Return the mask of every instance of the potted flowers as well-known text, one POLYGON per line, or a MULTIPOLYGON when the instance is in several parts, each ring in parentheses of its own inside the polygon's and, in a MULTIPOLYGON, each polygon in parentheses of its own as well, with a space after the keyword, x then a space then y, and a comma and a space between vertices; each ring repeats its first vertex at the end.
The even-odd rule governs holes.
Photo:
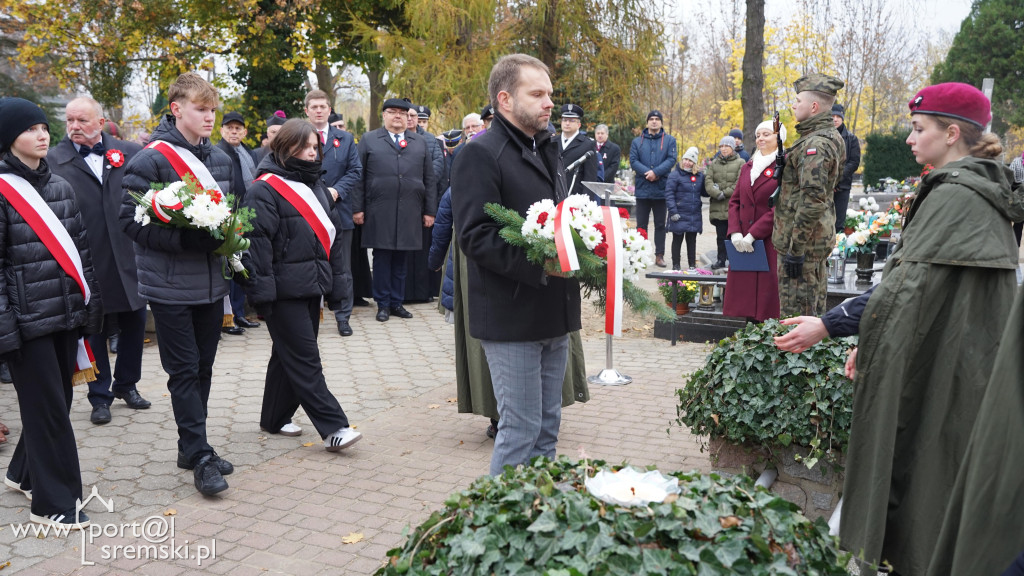
POLYGON ((699 290, 699 286, 697 282, 693 280, 658 280, 658 288, 668 306, 673 306, 673 286, 676 290, 675 309, 678 316, 689 312, 689 305, 696 297, 699 290))
POLYGON ((875 249, 883 237, 891 233, 892 228, 897 219, 889 213, 877 213, 866 215, 853 232, 844 239, 848 250, 857 254, 857 281, 870 283, 873 272, 875 249))

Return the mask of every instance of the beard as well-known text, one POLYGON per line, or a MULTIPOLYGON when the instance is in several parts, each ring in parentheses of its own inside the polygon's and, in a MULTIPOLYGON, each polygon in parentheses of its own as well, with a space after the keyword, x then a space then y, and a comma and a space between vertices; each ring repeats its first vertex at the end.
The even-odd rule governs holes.
POLYGON ((69 138, 73 140, 78 137, 86 141, 90 141, 94 139, 102 133, 102 129, 97 129, 92 131, 76 130, 69 131, 68 134, 69 138))
POLYGON ((530 112, 520 105, 518 100, 513 99, 511 115, 516 124, 526 129, 531 129, 536 133, 547 129, 548 124, 547 120, 542 119, 536 114, 530 112))

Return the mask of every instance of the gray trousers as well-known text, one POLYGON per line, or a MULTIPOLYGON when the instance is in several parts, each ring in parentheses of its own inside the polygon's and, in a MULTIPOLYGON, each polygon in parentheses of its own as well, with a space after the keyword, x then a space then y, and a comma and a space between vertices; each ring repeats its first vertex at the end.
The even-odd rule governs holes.
POLYGON ((334 311, 335 315, 336 321, 340 322, 349 320, 353 307, 354 298, 353 285, 353 278, 351 264, 352 249, 351 249, 354 230, 339 230, 338 233, 341 244, 341 252, 343 275, 342 285, 344 293, 342 297, 341 305, 339 309, 334 311))
POLYGON ((539 455, 554 458, 560 424, 562 388, 567 362, 569 346, 568 335, 544 340, 519 342, 480 341, 486 355, 499 412, 500 422, 490 465, 490 475, 500 475, 506 465, 516 467, 539 455))

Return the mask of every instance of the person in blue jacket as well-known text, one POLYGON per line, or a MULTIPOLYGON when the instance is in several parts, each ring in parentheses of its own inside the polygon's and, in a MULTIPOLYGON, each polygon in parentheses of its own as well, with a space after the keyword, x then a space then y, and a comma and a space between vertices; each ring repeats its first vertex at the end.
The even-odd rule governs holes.
POLYGON ((666 180, 676 163, 677 153, 677 144, 675 139, 662 129, 663 115, 659 110, 652 110, 647 116, 647 127, 640 136, 634 139, 630 148, 630 163, 635 175, 636 218, 638 228, 647 229, 651 212, 654 214, 654 234, 656 265, 660 267, 667 267, 664 258, 666 223, 666 203, 665 198, 666 180))
POLYGON ((668 230, 673 234, 672 247, 672 269, 681 270, 681 245, 685 237, 686 244, 688 268, 694 271, 696 260, 696 238, 702 231, 703 218, 701 195, 707 196, 704 190, 704 173, 697 170, 698 152, 697 147, 690 147, 684 154, 678 167, 670 174, 667 184, 665 200, 669 219, 668 230))

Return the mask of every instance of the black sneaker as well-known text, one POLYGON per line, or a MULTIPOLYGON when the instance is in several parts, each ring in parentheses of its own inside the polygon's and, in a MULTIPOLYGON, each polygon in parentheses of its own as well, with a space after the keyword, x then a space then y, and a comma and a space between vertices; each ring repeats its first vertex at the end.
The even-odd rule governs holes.
MULTIPOLYGON (((214 451, 212 456, 217 466, 218 471, 223 475, 230 475, 234 470, 232 463, 220 457, 214 451)), ((177 454, 177 467, 181 469, 192 470, 195 469, 186 458, 183 452, 179 450, 177 454)))
POLYGON ((195 466, 194 471, 194 484, 197 490, 202 494, 208 496, 215 495, 227 489, 228 485, 223 476, 219 470, 213 454, 207 454, 200 459, 195 466))
POLYGON ((83 512, 72 508, 64 512, 41 516, 30 512, 30 520, 37 523, 44 525, 65 527, 66 526, 73 530, 80 530, 90 525, 90 518, 83 512))

